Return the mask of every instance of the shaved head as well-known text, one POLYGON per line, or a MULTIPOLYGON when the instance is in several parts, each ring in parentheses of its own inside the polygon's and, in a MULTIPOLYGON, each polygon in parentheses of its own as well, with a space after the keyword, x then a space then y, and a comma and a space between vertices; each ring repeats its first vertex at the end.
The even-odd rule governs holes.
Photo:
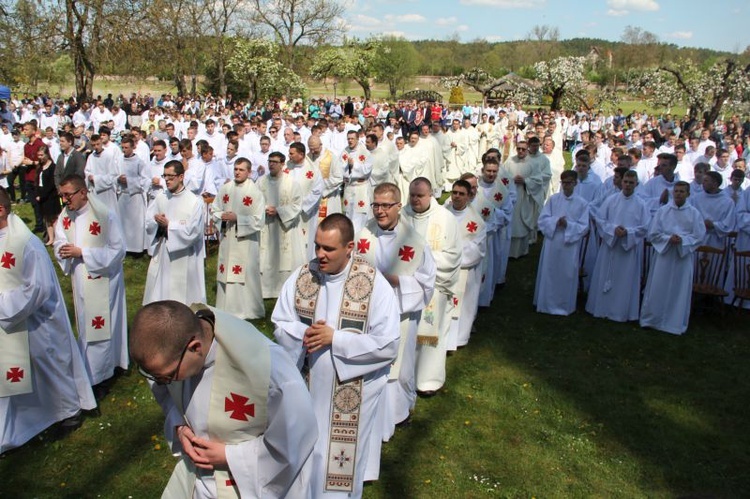
POLYGON ((202 328, 199 320, 190 308, 180 302, 169 300, 150 303, 139 310, 134 318, 132 326, 129 332, 129 347, 132 358, 138 365, 142 365, 153 357, 159 357, 163 359, 177 359, 182 351, 187 340, 192 336, 202 337, 202 328))

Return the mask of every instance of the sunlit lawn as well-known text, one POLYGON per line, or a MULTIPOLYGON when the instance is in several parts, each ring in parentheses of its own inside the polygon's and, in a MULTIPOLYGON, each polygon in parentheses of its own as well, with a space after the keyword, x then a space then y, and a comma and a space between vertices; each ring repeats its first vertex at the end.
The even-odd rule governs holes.
MULTIPOLYGON (((410 427, 399 429, 390 443, 384 445, 380 480, 365 488, 365 498, 582 497, 743 497, 750 491, 750 426, 747 407, 750 347, 748 317, 730 312, 723 327, 717 315, 709 313, 693 319, 687 334, 681 337, 640 329, 635 323, 618 324, 592 318, 582 312, 563 318, 535 314, 531 305, 539 244, 529 256, 509 264, 508 282, 488 310, 481 311, 470 344, 448 359, 448 379, 445 389, 432 399, 419 399, 410 427)), ((0 461, 0 497, 76 497, 150 498, 159 496, 175 463, 162 438, 162 415, 142 379, 135 373, 119 378, 101 406, 101 416, 87 418, 82 428, 59 440, 48 431, 0 461)), ((129 318, 140 305, 148 258, 126 258, 129 318)), ((214 279, 215 250, 206 264, 208 284, 214 279)), ((63 291, 70 295, 70 279, 63 278, 63 291)), ((213 303, 215 287, 208 285, 209 302, 213 303)), ((255 321, 268 334, 269 321, 255 321)), ((18 211, 28 219, 31 212, 24 205, 18 211)))

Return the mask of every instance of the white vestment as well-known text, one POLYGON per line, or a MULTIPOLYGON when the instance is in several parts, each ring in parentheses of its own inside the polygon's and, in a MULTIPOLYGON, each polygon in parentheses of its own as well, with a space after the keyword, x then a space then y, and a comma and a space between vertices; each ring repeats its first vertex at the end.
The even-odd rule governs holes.
POLYGON ((568 197, 561 192, 552 196, 545 205, 539 218, 539 228, 544 236, 544 241, 538 267, 533 303, 537 312, 558 315, 569 315, 575 311, 578 286, 580 242, 589 229, 589 209, 585 200, 574 194, 568 197), (567 222, 567 227, 557 227, 558 220, 564 216, 567 222))
POLYGON ((371 200, 369 179, 372 171, 372 159, 365 146, 359 144, 353 151, 347 146, 339 156, 343 169, 344 185, 344 203, 343 211, 352 221, 355 233, 359 232, 371 216, 370 204, 371 200), (349 158, 353 159, 353 165, 348 164, 349 158))
POLYGON ((704 220, 709 220, 713 222, 713 228, 706 231, 706 234, 701 244, 711 246, 720 249, 724 249, 726 245, 726 240, 728 235, 735 230, 736 215, 735 204, 722 190, 712 194, 703 191, 689 197, 689 201, 701 214, 704 220))
POLYGON ((75 211, 64 209, 55 225, 54 251, 65 275, 71 275, 79 344, 93 386, 112 377, 115 367, 128 368, 127 321, 123 264, 125 249, 121 224, 114 207, 104 205, 95 199, 89 201, 81 210, 75 211), (87 338, 86 325, 100 317, 101 311, 96 309, 96 305, 85 301, 84 287, 86 279, 98 279, 103 277, 109 280, 109 295, 106 301, 109 305, 109 321, 110 339, 94 340, 87 338), (60 248, 67 243, 80 247, 82 251, 82 258, 62 259, 59 255, 60 248), (107 223, 100 226, 98 230, 90 231, 94 222, 93 203, 97 204, 98 217, 107 217, 107 223), (99 246, 86 246, 86 239, 95 237, 104 239, 99 246), (65 225, 72 222, 75 229, 72 239, 68 239, 65 225))
POLYGON ((315 498, 327 497, 356 498, 361 496, 371 442, 381 436, 376 418, 391 364, 396 357, 399 343, 399 307, 392 288, 379 272, 376 273, 368 311, 366 331, 353 331, 338 327, 346 280, 351 266, 351 261, 341 273, 334 275, 320 275, 321 283, 316 304, 315 321, 321 320, 334 329, 332 344, 309 355, 302 343, 307 326, 301 319, 295 308, 295 287, 300 270, 295 270, 283 286, 272 316, 275 327, 275 337, 301 369, 306 360, 309 367, 309 385, 318 424, 319 437, 313 452, 312 493, 315 498), (343 383, 360 377, 363 379, 359 411, 358 438, 355 456, 341 456, 355 461, 353 489, 351 493, 326 491, 325 477, 329 466, 340 466, 337 462, 328 462, 334 379, 338 378, 343 383))
MULTIPOLYGON (((94 410, 96 404, 84 363, 74 338, 59 283, 46 249, 38 238, 31 234, 21 219, 12 213, 8 216, 9 227, 0 230, 0 251, 5 262, 0 267, 0 327, 5 332, 27 330, 33 392, 0 398, 0 453, 22 445, 54 423, 75 415, 80 410, 94 410), (13 254, 7 255, 11 239, 27 238, 22 255, 13 254), (22 285, 12 287, 4 275, 6 271, 20 272, 22 285)), ((2 380, 6 381, 14 379, 3 372, 2 380)))
POLYGON ((400 173, 398 185, 402 194, 402 198, 408 197, 410 182, 418 177, 423 177, 427 178, 429 165, 429 161, 425 154, 425 150, 417 146, 406 145, 399 153, 399 157, 400 173))
POLYGON ((146 216, 146 229, 149 255, 152 257, 149 265, 143 301, 144 305, 155 301, 171 299, 187 304, 206 302, 204 267, 205 251, 204 242, 205 204, 203 200, 186 189, 178 193, 174 194, 168 191, 161 193, 148 208, 146 216), (168 228, 162 229, 154 219, 154 214, 164 214, 168 221, 168 228))
POLYGON ((705 235, 705 227, 703 218, 698 210, 686 201, 680 208, 672 201, 660 208, 653 217, 647 236, 655 251, 643 296, 640 320, 641 327, 650 327, 673 334, 682 334, 687 329, 691 306, 694 258, 694 252, 701 243, 705 235), (680 244, 672 244, 668 241, 674 233, 683 239, 680 244))
POLYGON ((517 200, 514 207, 511 225, 511 240, 510 257, 517 258, 527 254, 530 241, 535 235, 537 228, 537 221, 544 202, 544 195, 546 194, 544 173, 541 169, 541 164, 528 158, 520 159, 514 155, 503 164, 499 176, 508 178, 512 181, 518 174, 524 178, 525 184, 516 185, 517 200))
POLYGON ((224 225, 221 230, 222 235, 217 263, 217 282, 216 307, 243 319, 264 318, 265 311, 261 289, 260 266, 260 234, 264 225, 266 204, 263 194, 251 180, 247 180, 241 184, 230 182, 223 185, 210 208, 216 226, 224 225), (222 222, 221 217, 227 211, 234 212, 238 219, 233 222, 222 222))
POLYGON ((585 310, 596 317, 601 317, 620 322, 637 320, 639 316, 640 292, 640 281, 643 252, 643 241, 646 235, 651 217, 648 208, 643 200, 635 194, 626 196, 620 192, 607 198, 598 211, 596 220, 598 233, 602 240, 594 267, 585 310), (620 237, 615 236, 615 230, 619 225, 627 229, 627 235, 620 237))
POLYGON ((265 175, 260 178, 257 184, 265 199, 266 205, 275 207, 277 214, 272 217, 266 216, 261 235, 261 281, 263 298, 276 298, 282 285, 293 270, 305 261, 305 239, 302 232, 301 219, 301 209, 303 197, 300 189, 300 185, 293 181, 287 173, 280 172, 278 176, 265 175))
POLYGON ((206 356, 203 369, 200 374, 168 386, 152 385, 152 389, 166 416, 164 427, 167 439, 174 453, 182 452, 181 444, 175 433, 176 426, 188 425, 199 438, 222 441, 221 431, 228 432, 240 441, 225 442, 229 476, 218 478, 210 471, 196 470, 186 455, 178 464, 163 497, 169 499, 232 497, 295 498, 306 499, 310 497, 310 457, 317 435, 310 396, 301 377, 282 348, 268 340, 250 324, 216 310, 215 338, 206 356), (254 438, 241 434, 252 427, 261 434, 254 438), (260 428, 252 426, 262 416, 266 423, 260 428), (259 364, 263 364, 263 376, 254 375, 259 364), (230 381, 230 385, 214 380, 230 381), (194 478, 187 473, 195 473, 198 477, 194 478))
POLYGON ((109 153, 105 150, 100 154, 92 152, 87 159, 85 170, 86 183, 89 191, 89 196, 98 198, 105 205, 115 208, 117 205, 117 180, 120 174, 117 158, 114 154, 109 153), (92 180, 88 179, 90 175, 94 178, 92 180))
POLYGON ((446 374, 445 367, 448 333, 452 316, 453 299, 458 293, 459 275, 461 259, 461 247, 457 222, 450 212, 431 198, 429 207, 425 212, 416 213, 408 205, 403 211, 404 217, 414 228, 418 234, 426 240, 436 264, 435 292, 430 303, 423 309, 417 337, 417 371, 416 375, 417 391, 435 391, 440 389, 445 382, 446 374))
POLYGON ((129 157, 123 157, 120 166, 120 173, 126 176, 127 185, 118 184, 119 189, 118 202, 118 210, 123 227, 126 249, 129 252, 141 253, 148 247, 145 238, 146 196, 151 181, 148 165, 141 160, 136 154, 129 157))

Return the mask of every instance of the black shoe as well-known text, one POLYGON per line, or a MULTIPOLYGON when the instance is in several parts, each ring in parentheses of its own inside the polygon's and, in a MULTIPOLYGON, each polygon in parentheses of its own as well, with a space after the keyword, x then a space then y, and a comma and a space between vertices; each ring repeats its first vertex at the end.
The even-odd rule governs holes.
POLYGON ((63 436, 74 431, 82 426, 83 422, 82 411, 79 410, 76 414, 70 417, 65 419, 60 423, 59 430, 59 435, 63 436))
POLYGON ((410 414, 407 418, 402 421, 398 423, 395 424, 396 428, 405 428, 410 426, 411 424, 411 416, 410 414))
POLYGON ((438 391, 432 390, 421 391, 417 390, 417 395, 421 397, 422 398, 430 398, 436 395, 438 391))
POLYGON ((98 402, 105 398, 109 394, 110 388, 106 381, 92 387, 93 392, 96 400, 98 402))

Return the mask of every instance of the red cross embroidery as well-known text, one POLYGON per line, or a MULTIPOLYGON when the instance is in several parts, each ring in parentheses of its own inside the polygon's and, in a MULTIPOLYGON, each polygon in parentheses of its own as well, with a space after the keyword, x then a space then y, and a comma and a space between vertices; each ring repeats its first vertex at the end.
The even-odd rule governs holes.
POLYGON ((357 242, 357 252, 360 254, 365 254, 370 248, 370 243, 367 239, 363 238, 357 242))
POLYGON ((502 193, 498 192, 494 194, 494 197, 495 201, 499 202, 502 201, 503 197, 502 193))
POLYGON ((360 155, 358 159, 360 162, 364 162, 366 158, 365 157, 364 155, 360 155))
POLYGON ((93 318, 91 324, 93 328, 98 330, 103 328, 105 324, 105 319, 101 316, 97 316, 93 318))
POLYGON ((314 173, 310 170, 308 170, 305 175, 307 179, 312 179, 314 177, 314 173))
POLYGON ((243 197, 242 201, 245 206, 249 206, 252 205, 253 201, 253 200, 250 196, 246 196, 244 197, 243 197))
POLYGON ((408 262, 412 260, 414 258, 415 254, 413 247, 405 245, 399 249, 399 256, 402 261, 408 262))
POLYGON ((362 208, 365 206, 365 202, 362 200, 361 199, 358 203, 358 205, 361 209, 362 208))
POLYGON ((282 171, 287 174, 291 173, 290 172, 290 169, 288 168, 286 168, 282 171))
POLYGON ((89 231, 91 235, 98 236, 101 232, 101 227, 98 223, 98 222, 95 221, 91 223, 89 227, 89 231))
POLYGON ((236 483, 234 479, 232 478, 225 480, 225 486, 230 487, 236 486, 236 483))
POLYGON ((348 155, 347 154, 343 154, 342 157, 342 159, 345 163, 348 159, 348 155))
POLYGON ((238 275, 242 272, 242 266, 240 265, 234 265, 232 268, 232 270, 233 274, 238 275))
POLYGON ((64 229, 67 230, 70 228, 71 224, 71 220, 68 216, 64 217, 62 221, 64 229))
POLYGON ((225 267, 224 264, 220 264, 219 267, 219 271, 222 275, 225 271, 225 267))
POLYGON ((485 218, 489 217, 490 213, 490 212, 489 208, 486 207, 482 209, 481 213, 483 217, 484 218, 485 218))
POLYGON ((222 198, 222 201, 224 204, 228 204, 230 198, 228 194, 224 194, 222 198))
POLYGON ((508 178, 504 177, 501 180, 503 184, 507 186, 508 184, 509 186, 509 182, 510 182, 508 178))
POLYGON ((6 373, 6 380, 8 380, 12 383, 20 382, 24 376, 24 370, 19 367, 11 367, 6 373))
POLYGON ((348 200, 344 200, 344 206, 348 206, 348 200))
POLYGON ((13 253, 5 251, 0 259, 0 264, 3 268, 10 269, 16 265, 16 261, 13 253))
POLYGON ((470 233, 475 233, 478 227, 477 223, 473 221, 469 221, 471 222, 467 223, 466 228, 470 233))
POLYGON ((453 303, 454 307, 457 307, 459 302, 459 300, 458 298, 454 296, 453 299, 453 303))
POLYGON ((241 421, 249 421, 247 416, 254 417, 254 404, 247 404, 250 398, 234 393, 230 392, 230 397, 225 397, 225 412, 231 412, 229 418, 241 421))

